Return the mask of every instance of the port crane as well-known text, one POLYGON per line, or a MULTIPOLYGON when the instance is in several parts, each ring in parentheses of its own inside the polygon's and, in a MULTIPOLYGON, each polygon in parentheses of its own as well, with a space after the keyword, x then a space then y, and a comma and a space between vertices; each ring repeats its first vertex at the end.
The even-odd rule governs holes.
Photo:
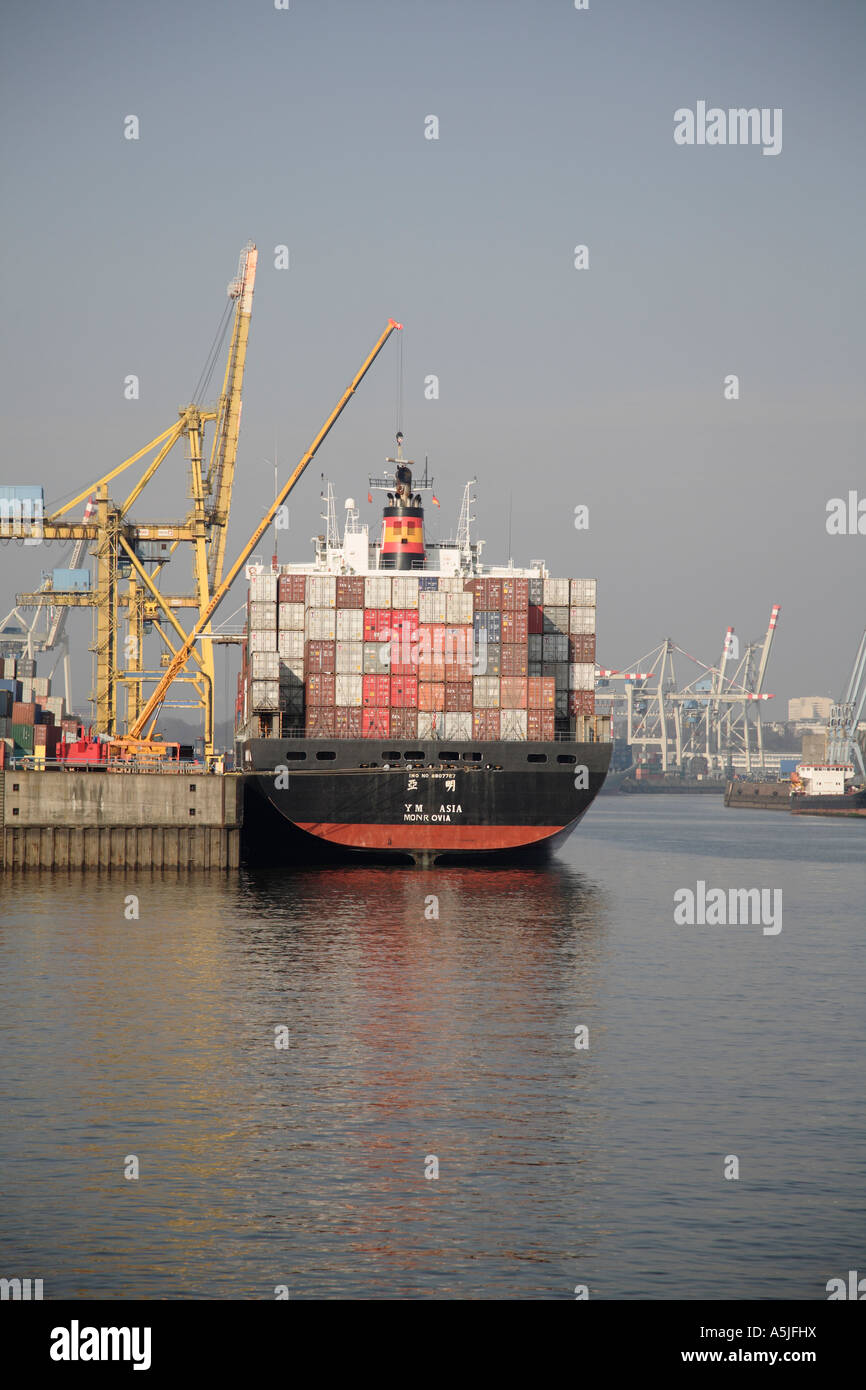
MULTIPOLYGON (((167 650, 161 659, 163 668, 171 662, 187 636, 176 610, 206 610, 212 593, 221 580, 236 467, 243 383, 258 256, 256 245, 250 241, 241 252, 237 273, 229 285, 224 323, 233 306, 232 328, 222 389, 216 408, 206 409, 194 402, 178 410, 178 421, 38 524, 39 539, 92 544, 96 560, 96 582, 93 591, 51 591, 50 604, 56 609, 86 607, 95 610, 95 724, 100 731, 116 738, 121 722, 120 691, 126 689, 126 725, 136 724, 143 703, 142 684, 151 676, 143 667, 144 633, 154 630, 167 650), (175 446, 185 439, 189 456, 191 510, 182 521, 133 521, 130 511, 175 446), (165 594, 159 587, 162 571, 182 543, 191 545, 195 594, 165 594), (151 459, 123 502, 117 505, 109 498, 108 484, 151 454, 151 459), (95 499, 91 515, 78 525, 65 516, 87 498, 95 499), (203 459, 204 427, 214 425, 214 436, 206 467, 203 459), (124 644, 121 640, 121 618, 125 613, 128 635, 124 644)), ((179 676, 193 687, 193 707, 205 710, 205 751, 213 752, 214 659, 212 641, 206 641, 200 650, 189 647, 179 676)), ((18 607, 40 607, 47 600, 43 590, 15 596, 18 607)), ((28 528, 18 526, 16 535, 28 535, 28 528)))
POLYGON ((827 737, 827 762, 833 764, 854 764, 859 767, 860 775, 866 780, 863 752, 857 737, 857 730, 866 702, 866 630, 864 630, 842 700, 832 706, 828 722, 827 737))
POLYGON ((160 748, 154 741, 154 732, 162 704, 172 683, 182 671, 199 638, 207 635, 212 617, 258 544, 266 534, 279 509, 283 505, 393 333, 403 326, 390 318, 387 325, 326 421, 223 578, 218 583, 192 629, 175 653, 153 692, 131 726, 128 737, 121 741, 120 754, 127 757, 150 756, 160 748))

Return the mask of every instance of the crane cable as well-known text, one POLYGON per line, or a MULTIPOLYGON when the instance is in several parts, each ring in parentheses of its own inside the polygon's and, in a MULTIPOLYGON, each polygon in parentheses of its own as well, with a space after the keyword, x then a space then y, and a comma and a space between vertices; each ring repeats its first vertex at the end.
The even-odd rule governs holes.
POLYGON ((204 394, 209 387, 217 360, 221 352, 232 313, 235 306, 235 300, 228 299, 224 307, 216 332, 194 391, 191 398, 192 402, 200 402, 204 394))
POLYGON ((403 335, 401 334, 399 340, 396 367, 396 420, 395 433, 401 432, 403 427, 403 399, 404 377, 403 354, 403 335))

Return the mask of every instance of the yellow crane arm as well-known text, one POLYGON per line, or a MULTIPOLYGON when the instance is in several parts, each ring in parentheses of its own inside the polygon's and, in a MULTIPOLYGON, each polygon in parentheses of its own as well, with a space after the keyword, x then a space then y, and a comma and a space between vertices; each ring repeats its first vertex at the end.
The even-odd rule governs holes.
POLYGON ((394 331, 403 327, 390 318, 388 324, 343 395, 273 503, 269 508, 222 581, 217 588, 184 642, 175 655, 129 732, 131 739, 138 739, 148 722, 158 711, 172 682, 184 666, 201 632, 206 628, 214 613, 249 557, 268 530, 277 512, 291 492, 394 331))

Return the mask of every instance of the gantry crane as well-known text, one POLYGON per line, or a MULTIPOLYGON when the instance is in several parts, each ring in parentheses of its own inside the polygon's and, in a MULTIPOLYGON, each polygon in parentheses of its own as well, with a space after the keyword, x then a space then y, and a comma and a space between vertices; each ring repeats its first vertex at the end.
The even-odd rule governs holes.
POLYGON ((217 585, 190 632, 174 654, 168 667, 142 710, 131 726, 128 737, 120 741, 119 754, 126 757, 147 757, 159 752, 159 745, 154 743, 153 736, 160 709, 171 684, 180 674, 200 637, 207 634, 213 615, 291 492, 394 331, 401 329, 402 325, 390 318, 386 327, 310 446, 252 534, 225 576, 217 585))
MULTIPOLYGON (((92 592, 52 591, 51 602, 56 608, 91 607, 96 615, 95 651, 96 659, 95 721, 98 731, 116 737, 120 726, 119 691, 126 687, 126 724, 136 724, 143 704, 142 683, 149 675, 142 666, 145 625, 155 630, 169 652, 162 663, 171 662, 188 635, 174 610, 189 608, 204 612, 221 575, 236 465, 242 389, 257 264, 257 249, 251 241, 242 251, 237 274, 228 287, 229 301, 234 303, 233 325, 222 392, 216 408, 208 411, 194 402, 180 409, 178 420, 145 446, 38 524, 40 539, 91 542, 96 560, 96 582, 92 592), (132 521, 129 512, 177 442, 186 438, 190 460, 192 509, 182 521, 132 521), (162 594, 156 582, 181 543, 192 545, 195 594, 162 594), (123 503, 115 506, 108 494, 109 483, 153 451, 157 451, 123 503), (95 498, 94 514, 80 524, 63 521, 65 515, 90 496, 95 498), (202 451, 205 425, 216 422, 208 469, 203 470, 202 451), (126 611, 128 635, 123 653, 120 648, 120 617, 126 611)), ((213 643, 207 642, 200 651, 186 647, 184 679, 193 685, 196 706, 205 710, 205 750, 213 752, 213 643)), ((38 606, 46 600, 43 592, 17 595, 18 606, 38 606)), ((35 527, 17 527, 16 535, 35 533, 35 527)))
POLYGON ((847 764, 854 763, 859 767, 860 775, 866 780, 866 767, 861 746, 857 737, 857 730, 866 702, 866 631, 863 632, 843 699, 832 706, 828 723, 827 746, 827 763, 847 764))

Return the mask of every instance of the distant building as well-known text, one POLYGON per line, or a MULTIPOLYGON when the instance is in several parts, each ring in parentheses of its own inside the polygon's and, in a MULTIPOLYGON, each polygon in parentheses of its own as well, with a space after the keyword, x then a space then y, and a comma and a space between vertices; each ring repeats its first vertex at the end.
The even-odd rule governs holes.
POLYGON ((813 696, 809 697, 799 697, 790 699, 788 703, 788 718, 790 722, 824 721, 829 717, 833 700, 828 696, 813 696))

